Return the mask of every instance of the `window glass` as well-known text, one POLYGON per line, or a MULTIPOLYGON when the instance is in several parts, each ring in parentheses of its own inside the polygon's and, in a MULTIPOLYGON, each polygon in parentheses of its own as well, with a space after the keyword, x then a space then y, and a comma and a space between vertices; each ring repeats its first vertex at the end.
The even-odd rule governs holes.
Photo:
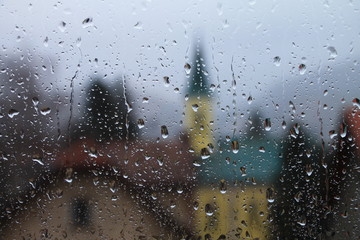
POLYGON ((360 233, 358 224, 360 121, 359 69, 360 5, 357 1, 267 1, 245 0, 235 2, 225 1, 163 1, 159 0, 129 1, 5 1, 0 2, 0 109, 0 239, 294 239, 356 239, 360 233))

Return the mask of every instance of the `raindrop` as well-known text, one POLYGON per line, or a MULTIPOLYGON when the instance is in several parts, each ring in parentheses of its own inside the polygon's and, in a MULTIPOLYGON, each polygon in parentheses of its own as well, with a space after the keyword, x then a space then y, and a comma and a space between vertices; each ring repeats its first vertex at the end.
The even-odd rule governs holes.
POLYGON ((48 41, 49 41, 48 37, 45 37, 44 42, 43 42, 45 47, 48 47, 48 41))
POLYGON ((142 23, 141 22, 137 22, 134 26, 134 28, 138 29, 142 29, 142 23))
POLYGON ((63 20, 61 23, 60 21, 59 29, 62 33, 63 32, 66 30, 66 24, 63 20))
POLYGON ((33 154, 32 161, 37 163, 43 166, 44 164, 41 157, 37 154, 35 154, 34 156, 33 154))
POLYGON ((280 66, 281 58, 279 56, 275 56, 277 57, 274 57, 273 62, 275 66, 280 66))
POLYGON ((328 47, 327 48, 328 52, 329 50, 330 58, 331 60, 335 59, 337 56, 337 52, 335 48, 336 47, 330 46, 328 47))
POLYGON ((197 112, 199 107, 198 104, 193 104, 192 107, 193 111, 196 112, 197 112))
POLYGON ((329 133, 330 139, 332 139, 337 136, 337 134, 335 130, 330 130, 329 133))
POLYGON ((11 119, 12 118, 15 116, 19 115, 19 111, 18 111, 14 109, 10 109, 8 113, 8 115, 11 119))
POLYGON ((213 153, 214 149, 214 145, 211 143, 210 143, 207 145, 210 153, 213 153))
POLYGON ((65 181, 69 183, 71 183, 73 181, 72 177, 73 173, 73 169, 71 168, 66 168, 65 175, 65 181))
POLYGON ((205 207, 205 212, 207 216, 212 216, 214 212, 213 208, 210 204, 206 204, 205 207))
POLYGON ((233 153, 236 153, 234 154, 238 153, 239 149, 239 145, 238 141, 235 140, 231 142, 233 143, 231 144, 233 153))
POLYGON ((224 179, 223 178, 220 182, 220 192, 221 194, 225 194, 227 190, 227 188, 226 183, 224 179))
POLYGON ((286 129, 286 123, 284 119, 282 123, 282 128, 285 129, 286 129))
POLYGON ((41 108, 40 111, 41 114, 45 116, 46 115, 48 115, 51 111, 52 110, 48 107, 44 107, 46 108, 41 108))
POLYGON ((169 78, 168 76, 164 76, 163 79, 164 79, 165 87, 168 87, 170 83, 169 78))
POLYGON ((202 148, 201 151, 201 157, 202 159, 206 159, 210 157, 210 153, 208 149, 209 148, 202 148))
POLYGON ((244 166, 242 166, 241 168, 240 166, 241 176, 246 176, 247 175, 246 171, 246 167, 244 166))
POLYGON ((161 132, 162 138, 166 139, 168 136, 168 130, 166 126, 164 125, 162 126, 161 127, 161 132))
POLYGON ((247 100, 248 104, 250 105, 251 104, 253 100, 252 96, 249 96, 247 100))
POLYGON ((93 25, 93 19, 91 18, 87 18, 85 19, 84 19, 82 23, 82 27, 85 28, 89 27, 93 25))
POLYGON ((139 129, 143 128, 144 126, 144 120, 140 118, 139 120, 138 118, 137 124, 139 129))
POLYGON ((295 194, 294 198, 296 202, 300 202, 302 195, 302 194, 299 190, 299 192, 295 194))
POLYGON ((32 100, 32 102, 35 107, 38 106, 39 102, 39 99, 37 97, 33 97, 32 100))
POLYGON ((190 64, 186 63, 185 63, 184 67, 186 74, 190 74, 191 68, 190 64))
POLYGON ((264 126, 266 131, 270 131, 271 129, 271 122, 270 118, 266 118, 264 122, 264 126))
POLYGON ((299 72, 301 75, 305 74, 306 70, 306 65, 304 64, 300 64, 298 68, 299 68, 299 72))
POLYGON ((347 134, 347 125, 343 122, 342 124, 341 122, 340 129, 340 136, 343 138, 345 138, 347 134))
POLYGON ((306 172, 308 176, 311 176, 313 172, 313 168, 312 168, 311 164, 307 164, 306 167, 306 172))
POLYGON ((158 158, 157 156, 157 161, 159 165, 159 166, 163 166, 164 163, 163 158, 164 157, 159 156, 158 158))
POLYGON ((194 200, 193 206, 194 210, 198 210, 199 206, 199 202, 195 201, 194 200))
POLYGON ((259 152, 264 153, 265 153, 265 147, 261 146, 260 148, 259 146, 259 152))
POLYGON ((272 188, 268 188, 266 192, 266 196, 267 200, 269 203, 273 203, 275 198, 274 197, 274 189, 272 188))
POLYGON ((358 98, 354 98, 352 101, 354 107, 355 106, 359 108, 360 108, 360 100, 358 98))

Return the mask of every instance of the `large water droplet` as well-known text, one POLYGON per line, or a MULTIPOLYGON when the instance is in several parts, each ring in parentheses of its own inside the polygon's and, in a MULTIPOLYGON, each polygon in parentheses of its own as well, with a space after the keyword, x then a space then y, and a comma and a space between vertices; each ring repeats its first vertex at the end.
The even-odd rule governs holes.
POLYGON ((281 58, 279 56, 275 56, 277 57, 274 57, 273 62, 275 66, 280 66, 281 58))
POLYGON ((66 24, 63 20, 62 23, 61 21, 59 25, 59 29, 62 33, 63 32, 66 30, 66 24))
POLYGON ((34 156, 33 154, 32 161, 37 163, 42 166, 44 165, 44 164, 41 157, 39 156, 41 155, 35 154, 34 156))
POLYGON ((206 159, 210 157, 210 153, 208 149, 209 148, 202 148, 201 151, 201 157, 202 159, 206 159))
POLYGON ((168 137, 168 130, 166 126, 164 125, 162 126, 161 127, 161 135, 164 139, 168 137))
POLYGON ((357 98, 355 98, 352 100, 353 106, 357 106, 355 107, 360 108, 360 100, 357 98))
POLYGON ((264 122, 264 127, 266 131, 270 131, 271 129, 271 122, 270 118, 266 118, 264 122))
POLYGON ((45 116, 46 115, 48 115, 51 111, 52 110, 48 107, 43 107, 45 108, 41 108, 40 113, 45 116))
POLYGON ((16 116, 19 115, 19 111, 18 111, 14 109, 10 109, 8 113, 8 115, 11 119, 12 118, 16 116))
POLYGON ((186 73, 186 74, 190 74, 191 68, 190 64, 186 63, 185 62, 184 69, 186 73))
POLYGON ((275 198, 274 197, 274 189, 272 188, 268 188, 266 192, 266 196, 267 200, 269 203, 273 203, 275 198))
POLYGON ((199 105, 197 104, 193 104, 192 107, 193 111, 196 112, 198 111, 199 105))
POLYGON ((239 145, 238 141, 235 140, 231 142, 233 143, 231 144, 233 153, 236 153, 234 154, 238 153, 239 149, 239 145))
POLYGON ((91 18, 87 18, 85 19, 84 19, 82 23, 82 27, 85 28, 92 26, 93 26, 93 19, 91 18))
POLYGON ((206 204, 205 207, 205 212, 207 216, 212 216, 214 212, 214 210, 212 206, 210 205, 212 204, 206 204))
POLYGON ((144 120, 140 118, 139 120, 138 118, 137 124, 139 129, 143 128, 145 123, 144 124, 144 120))
POLYGON ((222 179, 220 182, 220 192, 221 194, 225 194, 227 192, 227 188, 225 180, 222 179))
POLYGON ((336 47, 330 46, 328 47, 327 48, 328 52, 329 51, 330 56, 330 60, 332 60, 336 58, 337 56, 337 52, 335 48, 336 47))
POLYGON ((169 77, 168 76, 164 76, 163 79, 164 79, 165 87, 168 87, 170 84, 169 77))
POLYGON ((306 65, 304 64, 300 64, 298 68, 299 68, 299 72, 301 75, 305 74, 306 70, 306 65))

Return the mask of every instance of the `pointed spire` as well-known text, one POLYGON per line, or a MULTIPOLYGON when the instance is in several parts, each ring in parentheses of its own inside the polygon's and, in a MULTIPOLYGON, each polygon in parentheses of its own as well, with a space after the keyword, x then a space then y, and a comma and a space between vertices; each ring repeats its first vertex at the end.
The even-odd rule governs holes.
POLYGON ((191 67, 192 67, 190 75, 189 86, 188 92, 190 96, 194 96, 207 95, 209 94, 209 77, 206 68, 207 67, 202 53, 202 47, 197 44, 195 53, 193 57, 194 61, 191 67))

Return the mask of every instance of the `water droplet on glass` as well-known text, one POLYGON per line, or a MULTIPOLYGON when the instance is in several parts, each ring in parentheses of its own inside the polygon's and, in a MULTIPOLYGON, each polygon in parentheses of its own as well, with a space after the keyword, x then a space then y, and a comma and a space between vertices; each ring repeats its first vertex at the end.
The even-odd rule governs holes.
POLYGON ((66 24, 63 20, 62 23, 61 21, 59 25, 59 29, 62 33, 63 32, 66 30, 66 24))
POLYGON ((213 153, 214 149, 214 145, 211 143, 210 143, 207 145, 210 153, 213 153))
POLYGON ((246 171, 246 167, 244 166, 242 166, 241 168, 240 166, 241 176, 246 176, 247 175, 246 171))
POLYGON ((335 59, 337 56, 337 52, 335 48, 336 47, 330 46, 328 47, 327 48, 328 52, 329 50, 330 58, 331 60, 335 59))
POLYGON ((235 140, 231 142, 233 143, 231 144, 233 153, 236 153, 234 154, 238 153, 239 149, 239 145, 238 141, 235 140))
POLYGON ((45 37, 44 42, 43 42, 45 47, 48 47, 48 39, 49 41, 48 37, 45 37))
POLYGON ((143 128, 144 126, 144 120, 142 119, 138 119, 137 124, 139 129, 143 128))
POLYGON ((205 207, 205 212, 207 216, 212 216, 214 212, 213 208, 210 204, 206 204, 205 207))
POLYGON ((210 157, 210 153, 208 149, 209 148, 202 148, 201 151, 201 157, 202 159, 206 159, 210 157))
POLYGON ((193 111, 196 112, 197 112, 199 107, 198 104, 193 104, 192 107, 193 111))
POLYGON ((345 138, 347 134, 347 125, 343 122, 342 124, 341 122, 340 129, 340 136, 343 138, 345 138))
POLYGON ((138 29, 142 29, 142 23, 141 22, 137 22, 134 26, 134 28, 138 29))
POLYGON ((264 153, 265 153, 265 147, 261 146, 260 148, 259 146, 259 152, 264 153))
POLYGON ((41 157, 39 156, 41 155, 36 154, 34 156, 33 154, 32 161, 37 163, 38 163, 38 164, 43 166, 44 164, 41 157))
POLYGON ((89 27, 93 25, 93 19, 91 18, 87 18, 85 19, 84 19, 82 23, 82 27, 85 28, 89 27))
POLYGON ((274 189, 272 188, 268 188, 266 192, 266 196, 267 200, 269 203, 273 203, 275 198, 274 197, 274 189))
POLYGON ((308 176, 311 176, 313 172, 313 168, 312 168, 311 164, 307 164, 306 167, 306 172, 308 176))
POLYGON ((51 111, 52 110, 48 107, 43 107, 45 108, 41 108, 40 113, 45 116, 46 115, 48 115, 51 111))
POLYGON ((159 166, 163 166, 164 162, 163 157, 159 156, 158 158, 157 156, 157 161, 159 165, 159 166))
POLYGON ((225 180, 222 179, 220 182, 220 192, 221 194, 225 194, 227 192, 227 188, 225 180))
POLYGON ((65 176, 64 180, 69 183, 71 183, 73 181, 72 177, 73 173, 73 169, 71 168, 66 168, 65 172, 65 176))
POLYGON ((168 87, 170 84, 169 77, 168 76, 164 76, 163 79, 164 79, 165 87, 168 87))
POLYGON ((162 138, 166 139, 168 136, 168 130, 166 126, 164 125, 162 126, 161 127, 161 134, 162 138))
POLYGON ((37 97, 33 97, 32 100, 32 102, 35 107, 38 106, 39 102, 39 99, 37 97))
POLYGON ((275 66, 280 66, 281 58, 279 56, 275 56, 277 57, 274 57, 273 62, 275 66))
POLYGON ((18 111, 14 109, 10 109, 8 113, 8 115, 11 119, 12 118, 15 116, 19 115, 19 111, 18 111))
POLYGON ((250 105, 251 104, 253 100, 252 96, 249 96, 247 100, 248 104, 250 105))
POLYGON ((306 65, 304 64, 300 64, 298 68, 299 68, 299 72, 301 75, 305 74, 306 70, 306 65))
POLYGON ((186 63, 185 62, 184 69, 186 73, 186 74, 190 74, 191 68, 190 64, 186 63))
POLYGON ((296 202, 300 202, 302 195, 302 194, 299 190, 299 192, 295 194, 294 198, 296 202))
POLYGON ((282 123, 282 128, 285 129, 286 129, 286 123, 284 119, 282 123))
POLYGON ((353 106, 357 106, 355 107, 360 108, 360 100, 357 98, 355 98, 352 100, 353 106))
POLYGON ((266 131, 270 131, 271 129, 271 122, 270 118, 266 118, 264 122, 264 127, 266 131))
POLYGON ((330 129, 329 134, 330 139, 332 139, 337 136, 337 134, 335 130, 331 130, 330 129))
POLYGON ((198 210, 199 206, 199 202, 198 201, 194 201, 193 204, 193 206, 194 210, 198 210))

